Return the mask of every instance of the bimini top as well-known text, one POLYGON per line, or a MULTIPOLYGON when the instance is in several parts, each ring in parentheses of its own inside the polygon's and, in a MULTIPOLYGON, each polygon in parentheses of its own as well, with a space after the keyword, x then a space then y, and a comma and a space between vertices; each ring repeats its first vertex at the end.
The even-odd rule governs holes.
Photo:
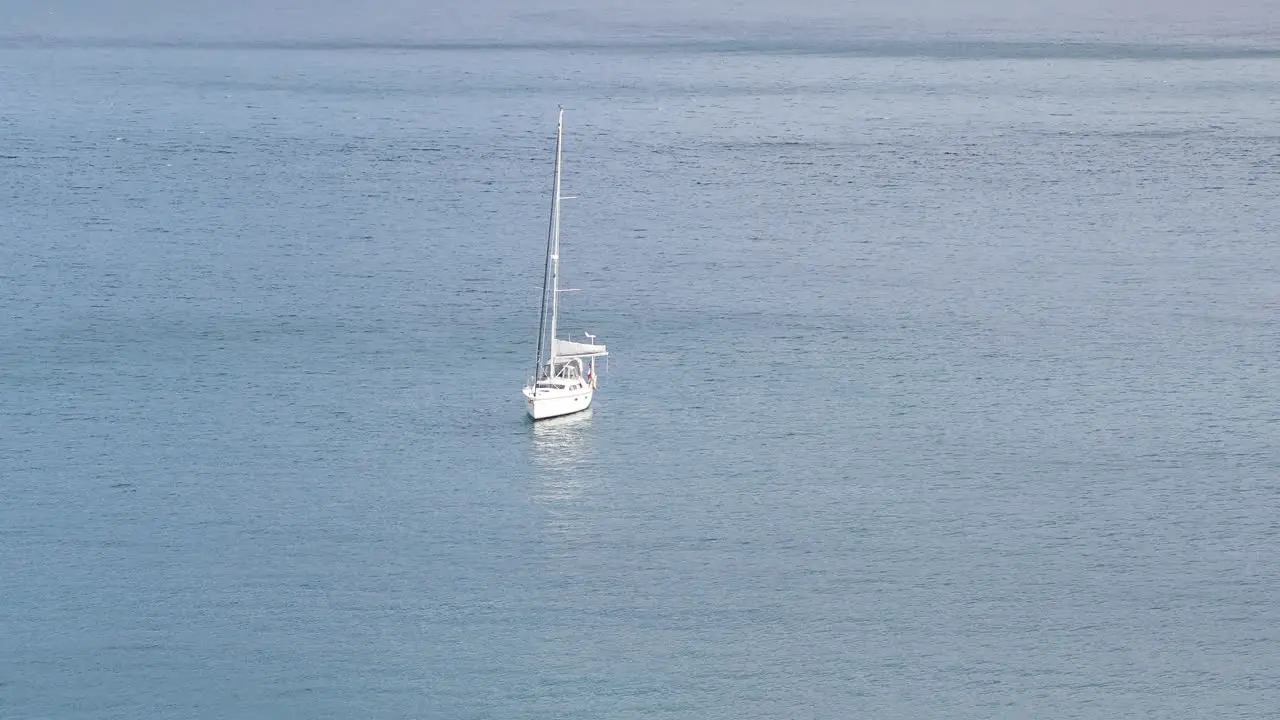
POLYGON ((552 354, 557 357, 591 357, 607 355, 606 346, 601 344, 593 344, 564 340, 557 338, 553 340, 552 354))

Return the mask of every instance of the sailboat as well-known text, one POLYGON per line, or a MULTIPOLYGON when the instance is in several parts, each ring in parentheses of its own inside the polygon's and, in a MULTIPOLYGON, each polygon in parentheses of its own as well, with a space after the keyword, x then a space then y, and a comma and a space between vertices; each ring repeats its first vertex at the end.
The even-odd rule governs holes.
POLYGON ((606 346, 595 342, 595 336, 585 332, 586 343, 557 338, 557 329, 560 293, 573 291, 559 287, 561 204, 566 197, 561 194, 563 131, 564 110, 560 108, 558 118, 551 214, 549 225, 535 371, 523 389, 528 414, 534 421, 579 412, 590 407, 597 384, 595 359, 607 355, 606 346))

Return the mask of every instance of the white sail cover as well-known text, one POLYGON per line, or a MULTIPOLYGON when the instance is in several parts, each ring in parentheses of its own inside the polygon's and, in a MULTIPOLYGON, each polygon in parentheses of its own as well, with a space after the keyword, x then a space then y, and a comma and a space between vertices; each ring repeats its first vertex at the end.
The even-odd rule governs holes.
POLYGON ((607 354, 605 345, 575 342, 556 338, 553 342, 552 354, 557 357, 582 357, 601 356, 607 354))

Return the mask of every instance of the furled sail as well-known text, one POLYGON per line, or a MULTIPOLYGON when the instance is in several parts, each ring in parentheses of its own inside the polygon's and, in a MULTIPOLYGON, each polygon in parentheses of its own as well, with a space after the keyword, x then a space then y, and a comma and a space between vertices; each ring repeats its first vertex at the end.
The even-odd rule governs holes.
POLYGON ((606 346, 601 344, 582 343, 555 338, 553 342, 553 349, 552 354, 557 357, 587 357, 607 355, 606 346))

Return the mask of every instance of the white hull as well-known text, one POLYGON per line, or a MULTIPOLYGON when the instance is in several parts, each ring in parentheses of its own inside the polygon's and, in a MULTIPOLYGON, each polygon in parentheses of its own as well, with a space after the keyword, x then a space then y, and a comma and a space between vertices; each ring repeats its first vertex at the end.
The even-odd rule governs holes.
POLYGON ((593 396, 593 389, 588 386, 582 390, 563 392, 548 392, 541 389, 536 396, 532 396, 529 388, 524 389, 523 393, 526 399, 526 409, 532 419, 538 420, 566 415, 582 411, 590 407, 593 396))

